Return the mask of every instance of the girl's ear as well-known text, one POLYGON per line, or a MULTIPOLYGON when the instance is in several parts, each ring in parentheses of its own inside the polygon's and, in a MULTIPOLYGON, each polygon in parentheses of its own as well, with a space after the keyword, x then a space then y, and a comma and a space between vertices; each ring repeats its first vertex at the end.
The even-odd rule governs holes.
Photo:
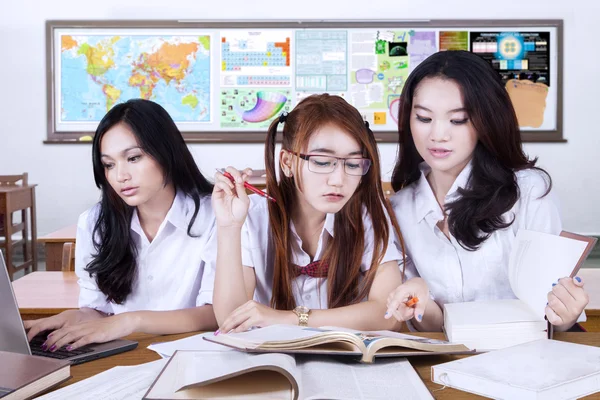
POLYGON ((280 166, 283 171, 284 175, 287 177, 291 177, 293 176, 292 167, 292 163, 293 155, 288 151, 284 149, 283 148, 280 152, 280 166))

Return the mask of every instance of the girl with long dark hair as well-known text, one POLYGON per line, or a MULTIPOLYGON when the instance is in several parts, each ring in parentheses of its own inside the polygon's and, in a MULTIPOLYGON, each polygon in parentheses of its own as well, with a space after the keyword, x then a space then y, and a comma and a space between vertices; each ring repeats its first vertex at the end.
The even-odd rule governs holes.
MULTIPOLYGON (((525 229, 559 235, 562 228, 560 216, 549 173, 536 166, 538 159, 531 159, 523 152, 519 125, 511 101, 499 75, 487 61, 472 53, 464 51, 447 51, 434 54, 416 67, 407 80, 402 93, 399 114, 399 157, 393 173, 392 184, 397 193, 391 198, 394 210, 404 234, 408 259, 416 269, 407 268, 409 275, 419 274, 424 280, 413 279, 390 294, 389 305, 397 319, 412 319, 412 312, 402 303, 405 298, 415 295, 426 304, 425 316, 434 328, 441 329, 442 316, 439 306, 446 303, 515 298, 509 283, 508 270, 509 255, 518 230, 525 229)), ((580 277, 559 279, 549 290, 546 317, 559 331, 568 329, 578 320, 589 300, 580 277)))
POLYGON ((211 307, 215 254, 209 247, 215 221, 210 198, 213 187, 200 172, 177 127, 167 112, 158 103, 137 99, 117 105, 108 112, 97 128, 92 147, 93 170, 96 184, 101 191, 101 201, 80 216, 77 227, 75 266, 80 288, 79 309, 66 311, 58 315, 25 323, 29 339, 43 331, 52 331, 43 347, 52 352, 66 345, 70 350, 92 342, 105 342, 136 332, 164 334, 213 329, 217 326, 211 307))

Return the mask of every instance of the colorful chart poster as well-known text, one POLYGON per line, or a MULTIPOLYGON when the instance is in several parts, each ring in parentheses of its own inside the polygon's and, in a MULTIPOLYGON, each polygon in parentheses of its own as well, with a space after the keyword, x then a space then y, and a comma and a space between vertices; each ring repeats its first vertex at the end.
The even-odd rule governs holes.
POLYGON ((423 61, 428 57, 436 52, 437 52, 436 37, 436 32, 432 31, 414 31, 410 33, 409 55, 410 54, 409 68, 411 72, 423 61))
POLYGON ((352 32, 350 47, 351 51, 350 62, 350 101, 363 115, 366 121, 376 126, 393 126, 393 107, 401 92, 409 73, 409 51, 410 35, 408 31, 385 30, 377 30, 373 31, 360 31, 352 32))
POLYGON ((267 128, 270 124, 281 112, 291 110, 292 89, 260 88, 231 88, 221 90, 221 103, 220 126, 223 128, 229 128, 253 130, 267 128))
POLYGON ((541 128, 544 123, 544 119, 551 81, 550 76, 550 32, 470 32, 471 51, 488 61, 500 75, 507 89, 521 127, 541 128))
POLYGON ((502 77, 505 83, 512 79, 525 79, 550 86, 550 32, 470 32, 471 51, 489 61, 502 77))
POLYGON ((292 31, 265 30, 255 31, 232 30, 221 32, 221 87, 241 87, 245 86, 268 87, 287 87, 291 86, 292 69, 291 64, 291 45, 292 31))
POLYGON ((469 50, 469 33, 466 31, 439 31, 439 47, 440 51, 445 50, 469 50))
POLYGON ((296 91, 319 92, 327 92, 346 91, 348 83, 347 66, 347 40, 348 32, 344 30, 298 30, 296 34, 295 50, 296 54, 295 61, 296 91))

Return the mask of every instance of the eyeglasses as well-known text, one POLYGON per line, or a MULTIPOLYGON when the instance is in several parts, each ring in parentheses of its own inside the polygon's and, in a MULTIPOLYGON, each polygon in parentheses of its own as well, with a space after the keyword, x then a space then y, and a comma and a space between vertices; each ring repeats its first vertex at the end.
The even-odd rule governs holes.
POLYGON ((332 173, 335 169, 338 163, 341 161, 344 168, 344 172, 349 175, 356 176, 362 176, 366 175, 371 165, 371 160, 364 158, 344 158, 332 156, 317 155, 297 154, 302 159, 308 161, 308 169, 312 172, 322 174, 332 173))

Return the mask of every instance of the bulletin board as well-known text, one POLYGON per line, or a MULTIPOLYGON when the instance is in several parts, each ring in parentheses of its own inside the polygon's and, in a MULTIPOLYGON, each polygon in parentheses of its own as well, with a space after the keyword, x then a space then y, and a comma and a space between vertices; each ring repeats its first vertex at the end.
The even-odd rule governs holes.
POLYGON ((116 104, 135 98, 145 98, 159 103, 169 112, 188 142, 264 142, 268 125, 282 112, 289 111, 303 98, 316 93, 329 93, 341 96, 358 109, 381 142, 396 142, 398 107, 402 88, 412 70, 429 55, 441 50, 468 50, 487 60, 501 76, 513 103, 524 141, 564 141, 562 129, 562 62, 563 20, 557 20, 285 21, 119 21, 46 21, 47 44, 48 130, 46 143, 72 143, 89 141, 102 117, 116 104))

